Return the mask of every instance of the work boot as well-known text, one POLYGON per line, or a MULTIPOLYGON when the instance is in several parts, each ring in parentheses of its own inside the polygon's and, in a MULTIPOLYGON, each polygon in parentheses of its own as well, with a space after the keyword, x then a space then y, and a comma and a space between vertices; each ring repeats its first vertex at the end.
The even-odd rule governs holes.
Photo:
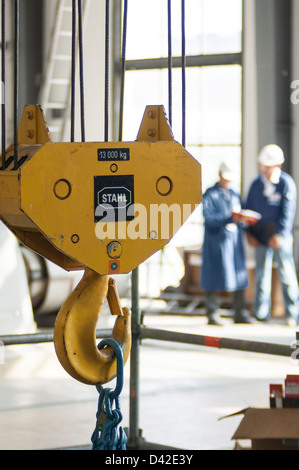
POLYGON ((220 315, 216 312, 212 312, 207 314, 208 320, 208 325, 221 326, 223 326, 220 315))
POLYGON ((252 317, 250 316, 249 312, 245 311, 241 311, 234 314, 234 323, 237 324, 250 324, 254 323, 254 321, 252 317))
POLYGON ((234 323, 241 324, 249 324, 254 323, 254 322, 249 313, 246 309, 245 293, 244 290, 238 290, 234 292, 234 298, 233 302, 234 306, 234 323))
POLYGON ((210 290, 206 291, 206 306, 208 322, 208 325, 214 325, 218 326, 222 325, 221 319, 219 314, 217 311, 219 307, 217 300, 217 295, 216 291, 208 291, 210 290))

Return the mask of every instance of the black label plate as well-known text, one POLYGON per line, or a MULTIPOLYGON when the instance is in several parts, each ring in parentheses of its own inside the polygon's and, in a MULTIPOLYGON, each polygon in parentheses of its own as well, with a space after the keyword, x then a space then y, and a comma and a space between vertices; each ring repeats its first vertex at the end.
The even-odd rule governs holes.
POLYGON ((104 221, 102 222, 115 221, 129 221, 134 219, 134 175, 109 175, 105 176, 94 176, 94 198, 95 222, 104 221))
POLYGON ((97 155, 98 161, 129 161, 130 159, 130 149, 128 148, 101 148, 97 149, 97 155))

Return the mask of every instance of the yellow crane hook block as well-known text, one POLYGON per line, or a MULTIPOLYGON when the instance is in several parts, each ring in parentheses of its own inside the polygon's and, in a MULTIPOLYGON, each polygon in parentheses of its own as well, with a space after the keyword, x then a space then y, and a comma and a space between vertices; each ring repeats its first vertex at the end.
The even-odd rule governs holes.
POLYGON ((59 311, 54 328, 54 340, 57 356, 65 370, 74 378, 86 384, 101 384, 110 381, 116 374, 116 360, 110 347, 99 351, 96 345, 96 326, 106 297, 112 313, 118 316, 111 335, 122 347, 125 363, 129 355, 131 343, 130 310, 121 308, 116 289, 108 274, 128 273, 165 245, 173 236, 201 201, 201 165, 173 137, 162 105, 146 107, 136 142, 116 142, 52 143, 40 106, 25 106, 19 128, 17 153, 12 145, 7 149, 0 173, 0 218, 22 243, 66 270, 85 269, 84 276, 59 311))
MULTIPOLYGON (((18 168, 13 168, 12 163, 4 170, 0 171, 0 218, 12 230, 22 243, 65 269, 70 270, 89 268, 102 275, 130 272, 166 244, 186 220, 201 201, 201 166, 186 150, 183 146, 174 140, 162 106, 148 106, 145 111, 136 142, 112 142, 52 143, 39 106, 26 106, 19 126, 18 168)), ((7 149, 6 160, 8 164, 14 150, 13 147, 7 149)))

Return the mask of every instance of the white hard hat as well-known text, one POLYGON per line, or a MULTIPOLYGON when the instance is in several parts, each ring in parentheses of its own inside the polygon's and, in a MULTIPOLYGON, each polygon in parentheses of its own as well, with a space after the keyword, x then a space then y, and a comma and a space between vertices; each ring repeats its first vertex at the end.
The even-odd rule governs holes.
POLYGON ((234 174, 233 170, 226 162, 222 162, 219 168, 219 174, 225 179, 229 181, 232 181, 234 178, 234 174))
POLYGON ((259 163, 264 165, 266 166, 270 166, 281 165, 284 161, 284 154, 282 150, 279 146, 272 144, 271 145, 267 145, 263 148, 259 154, 258 161, 259 163))

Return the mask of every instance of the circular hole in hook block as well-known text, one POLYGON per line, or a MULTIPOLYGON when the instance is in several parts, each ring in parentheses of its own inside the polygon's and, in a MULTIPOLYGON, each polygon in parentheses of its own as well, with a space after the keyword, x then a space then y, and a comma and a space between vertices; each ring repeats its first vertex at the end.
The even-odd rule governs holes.
POLYGON ((151 230, 149 234, 149 238, 152 240, 155 240, 157 238, 158 234, 156 230, 151 230))
POLYGON ((73 243, 75 244, 78 243, 80 238, 78 234, 73 234, 71 237, 72 244, 73 243))
POLYGON ((117 164, 113 163, 115 164, 111 164, 110 169, 110 171, 114 173, 117 172, 118 168, 117 164))
POLYGON ((26 133, 26 137, 30 139, 33 139, 34 135, 34 130, 32 129, 27 129, 26 133))
POLYGON ((65 179, 61 179, 57 181, 56 182, 53 189, 54 194, 58 199, 62 200, 66 199, 70 196, 71 192, 71 185, 69 181, 65 179))
POLYGON ((173 186, 172 180, 168 177, 167 176, 163 176, 159 178, 156 183, 156 189, 159 195, 162 196, 166 196, 170 194, 172 190, 173 186))

